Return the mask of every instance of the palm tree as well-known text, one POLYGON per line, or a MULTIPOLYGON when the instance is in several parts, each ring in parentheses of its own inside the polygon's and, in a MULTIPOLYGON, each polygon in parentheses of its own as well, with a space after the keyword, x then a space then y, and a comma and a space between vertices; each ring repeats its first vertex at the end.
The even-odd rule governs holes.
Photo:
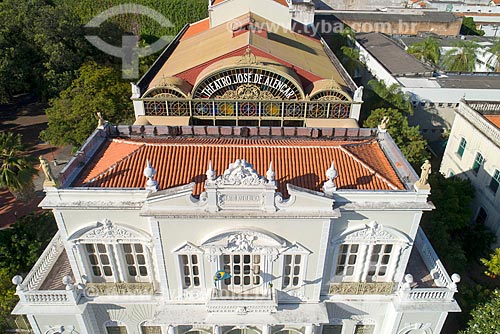
POLYGON ((21 135, 3 132, 5 133, 0 133, 0 187, 6 187, 18 199, 24 200, 29 198, 33 193, 33 187, 34 189, 32 178, 37 172, 32 163, 30 158, 23 155, 24 147, 21 141, 21 135))
POLYGON ((500 39, 497 39, 492 46, 491 46, 488 51, 492 54, 491 55, 488 59, 487 64, 493 67, 495 72, 500 72, 500 39))
POLYGON ((462 72, 473 72, 475 69, 477 58, 476 51, 479 47, 477 43, 470 41, 459 41, 455 44, 455 48, 452 49, 446 52, 444 56, 442 61, 442 65, 446 71, 462 72))
POLYGON ((434 37, 430 36, 420 42, 412 45, 407 49, 408 53, 414 55, 418 59, 424 62, 430 63, 432 65, 438 65, 441 55, 440 50, 440 46, 437 40, 434 37))
POLYGON ((413 108, 409 98, 401 90, 399 85, 394 84, 387 86, 381 81, 375 80, 373 79, 368 82, 368 85, 377 95, 391 106, 411 115, 413 114, 413 108))
POLYGON ((341 61, 343 65, 350 75, 351 77, 355 76, 356 72, 356 71, 361 64, 360 60, 359 59, 360 55, 359 50, 356 49, 352 47, 346 46, 342 46, 341 49, 342 54, 341 55, 341 61))

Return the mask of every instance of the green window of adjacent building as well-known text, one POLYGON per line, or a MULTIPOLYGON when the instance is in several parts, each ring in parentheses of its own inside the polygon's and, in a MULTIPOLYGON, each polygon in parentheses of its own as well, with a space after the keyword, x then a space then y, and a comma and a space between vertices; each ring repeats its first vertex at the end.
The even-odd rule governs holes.
POLYGON ((106 328, 107 334, 127 334, 127 328, 124 326, 106 326, 106 328))
POLYGON ((342 330, 342 325, 323 325, 323 329, 322 334, 341 334, 342 330))
POLYGON ((467 143, 468 142, 464 139, 466 138, 461 138, 460 144, 458 149, 457 152, 457 153, 460 157, 460 158, 462 157, 466 147, 467 143))
POLYGON ((494 174, 491 181, 489 185, 489 187, 495 194, 499 186, 500 182, 500 172, 499 170, 495 170, 494 174))
POLYGON ((484 157, 478 152, 476 155, 472 169, 476 175, 479 171, 480 167, 484 161, 484 157))

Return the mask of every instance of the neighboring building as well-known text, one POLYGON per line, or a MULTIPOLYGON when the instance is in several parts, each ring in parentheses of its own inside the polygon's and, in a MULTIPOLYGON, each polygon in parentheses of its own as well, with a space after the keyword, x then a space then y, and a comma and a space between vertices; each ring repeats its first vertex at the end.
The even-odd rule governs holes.
POLYGON ((333 27, 336 22, 342 22, 345 26, 349 26, 355 31, 359 33, 367 33, 374 32, 383 33, 391 35, 404 35, 411 36, 429 32, 445 36, 457 36, 460 30, 462 19, 449 12, 441 12, 433 10, 401 9, 389 9, 382 11, 349 11, 327 10, 317 10, 315 18, 316 26, 324 28, 320 30, 324 36, 325 35, 332 32, 325 28, 326 24, 321 22, 327 22, 333 27))
POLYGON ((428 185, 418 183, 418 178, 387 132, 370 129, 257 128, 196 126, 106 126, 93 134, 60 176, 58 188, 45 186, 46 196, 40 206, 53 210, 59 231, 26 278, 14 280, 21 301, 13 312, 27 315, 35 333, 187 333, 198 332, 219 334, 330 333, 352 334, 357 333, 388 334, 421 332, 439 334, 448 313, 459 311, 454 295, 459 276, 449 277, 419 226, 422 213, 434 207, 427 201, 428 185), (213 281, 217 271, 225 271, 231 276, 221 281, 213 281))
POLYGON ((422 1, 416 1, 415 5, 420 6, 424 5, 427 8, 435 8, 439 10, 451 12, 460 17, 472 17, 477 27, 485 32, 485 36, 489 36, 496 37, 500 36, 500 1, 498 0, 454 1, 428 1, 424 0, 422 1))
POLYGON ((185 28, 132 90, 137 123, 130 125, 101 124, 58 177, 58 183, 46 181, 42 207, 53 211, 59 230, 27 276, 13 279, 20 300, 13 313, 26 315, 36 334, 76 333, 83 334, 439 334, 449 312, 461 311, 454 297, 460 276, 449 276, 419 225, 423 212, 435 208, 428 200, 430 163, 423 164, 420 180, 382 124, 379 129, 358 129, 360 91, 321 39, 281 29, 277 31, 268 28, 290 13, 290 5, 282 1, 254 0, 245 2, 251 12, 237 17, 238 25, 228 31, 225 13, 214 13, 232 6, 231 0, 212 4, 210 18, 185 28), (274 10, 257 12, 272 1, 274 10))
POLYGON ((473 221, 477 223, 483 223, 490 227, 500 241, 500 195, 500 103, 468 101, 462 101, 454 121, 440 169, 441 173, 448 177, 456 176, 469 179, 477 190, 473 205, 473 221))
POLYGON ((356 45, 360 52, 360 59, 372 76, 389 86, 395 84, 401 87, 402 91, 410 95, 411 100, 416 109, 414 115, 408 119, 412 125, 419 125, 424 136, 431 141, 440 139, 442 134, 450 131, 460 100, 464 97, 471 100, 492 101, 500 101, 500 73, 433 73, 431 67, 426 65, 407 53, 403 47, 393 39, 383 34, 376 33, 356 34, 356 45))

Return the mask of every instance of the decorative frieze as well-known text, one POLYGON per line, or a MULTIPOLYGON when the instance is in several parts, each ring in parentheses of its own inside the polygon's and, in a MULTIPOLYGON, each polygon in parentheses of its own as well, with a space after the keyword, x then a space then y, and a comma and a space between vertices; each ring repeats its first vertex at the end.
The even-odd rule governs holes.
POLYGON ((87 283, 85 288, 85 292, 88 297, 94 297, 112 295, 151 295, 155 293, 154 287, 152 283, 87 283))
POLYGON ((331 283, 329 290, 329 295, 388 295, 393 293, 394 289, 394 282, 348 282, 344 283, 331 283))

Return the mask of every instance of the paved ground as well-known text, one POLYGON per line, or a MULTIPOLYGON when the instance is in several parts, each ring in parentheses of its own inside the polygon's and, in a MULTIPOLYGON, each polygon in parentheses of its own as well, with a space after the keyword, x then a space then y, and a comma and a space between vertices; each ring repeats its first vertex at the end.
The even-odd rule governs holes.
MULTIPOLYGON (((0 131, 15 132, 23 135, 23 141, 29 148, 29 154, 35 157, 42 155, 50 162, 54 175, 57 175, 71 157, 71 147, 66 147, 58 148, 43 142, 39 139, 39 133, 47 127, 47 118, 43 111, 44 105, 39 103, 27 103, 18 107, 17 112, 11 114, 9 118, 0 120, 0 131)), ((44 179, 42 171, 34 179, 36 193, 33 199, 27 203, 16 201, 7 189, 0 189, 0 229, 5 228, 12 224, 18 218, 33 212, 41 211, 38 205, 43 197, 43 186, 42 186, 44 179)), ((36 168, 40 168, 37 164, 36 168)))

